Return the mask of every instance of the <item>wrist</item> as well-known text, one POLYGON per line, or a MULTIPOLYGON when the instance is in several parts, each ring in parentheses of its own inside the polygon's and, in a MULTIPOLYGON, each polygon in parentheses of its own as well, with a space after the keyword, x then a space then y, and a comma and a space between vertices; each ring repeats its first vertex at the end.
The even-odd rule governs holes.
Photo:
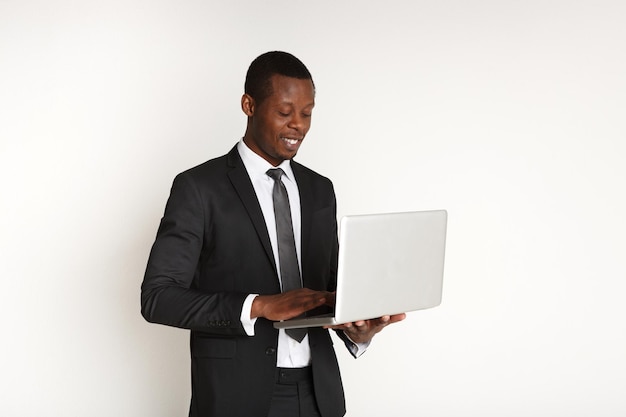
POLYGON ((265 306, 265 297, 260 295, 255 297, 252 303, 250 314, 250 318, 253 319, 261 317, 264 317, 263 313, 265 306))

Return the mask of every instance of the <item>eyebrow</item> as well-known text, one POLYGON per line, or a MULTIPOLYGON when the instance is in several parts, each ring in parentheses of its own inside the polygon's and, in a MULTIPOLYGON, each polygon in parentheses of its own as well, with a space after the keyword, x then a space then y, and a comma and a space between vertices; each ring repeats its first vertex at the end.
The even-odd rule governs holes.
MULTIPOLYGON (((292 107, 295 107, 295 103, 291 101, 282 101, 275 104, 278 106, 288 105, 292 107)), ((303 108, 315 106, 315 102, 314 101, 310 103, 302 107, 305 107, 303 108)))

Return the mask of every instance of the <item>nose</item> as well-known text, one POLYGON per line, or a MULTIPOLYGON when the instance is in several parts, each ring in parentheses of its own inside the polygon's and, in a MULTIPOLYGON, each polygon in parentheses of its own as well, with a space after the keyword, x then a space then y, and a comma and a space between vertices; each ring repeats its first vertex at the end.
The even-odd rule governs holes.
POLYGON ((297 114, 294 114, 290 120, 288 124, 288 127, 295 130, 299 132, 303 132, 305 130, 306 124, 305 118, 301 115, 297 114))

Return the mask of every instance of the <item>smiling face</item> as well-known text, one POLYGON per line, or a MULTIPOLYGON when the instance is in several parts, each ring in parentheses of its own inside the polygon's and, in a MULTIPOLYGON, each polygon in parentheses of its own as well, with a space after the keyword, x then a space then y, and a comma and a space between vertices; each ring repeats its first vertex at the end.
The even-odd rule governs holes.
POLYGON ((310 127, 312 113, 314 105, 314 88, 311 79, 301 79, 279 75, 273 75, 270 80, 272 94, 259 102, 246 93, 242 98, 242 109, 248 117, 248 122, 244 140, 247 146, 274 166, 279 165, 282 161, 294 158, 310 127))

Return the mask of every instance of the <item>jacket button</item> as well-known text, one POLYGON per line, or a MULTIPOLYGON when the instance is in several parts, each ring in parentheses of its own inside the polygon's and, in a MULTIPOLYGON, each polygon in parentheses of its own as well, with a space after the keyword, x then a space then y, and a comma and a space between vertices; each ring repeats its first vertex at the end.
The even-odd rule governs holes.
POLYGON ((276 353, 276 349, 272 347, 268 347, 265 352, 265 354, 269 356, 270 355, 274 355, 276 353))

